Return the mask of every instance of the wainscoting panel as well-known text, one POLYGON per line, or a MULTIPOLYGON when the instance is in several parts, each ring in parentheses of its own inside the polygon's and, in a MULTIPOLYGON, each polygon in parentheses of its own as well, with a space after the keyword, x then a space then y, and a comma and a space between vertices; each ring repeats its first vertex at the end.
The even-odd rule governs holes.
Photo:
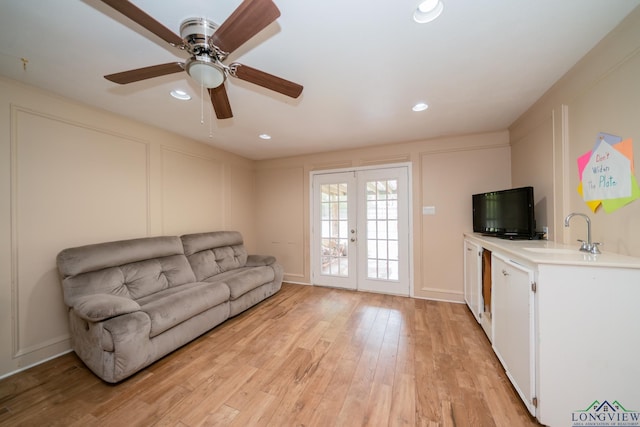
POLYGON ((224 165, 217 160, 162 146, 162 230, 164 235, 176 235, 225 229, 225 180, 224 165))
POLYGON ((285 169, 264 169, 256 172, 257 213, 256 218, 258 227, 257 232, 259 244, 258 248, 260 252, 275 256, 284 268, 286 276, 298 279, 305 278, 305 252, 309 250, 305 245, 304 210, 307 203, 304 188, 304 169, 300 167, 285 169))
POLYGON ((12 106, 11 113, 11 244, 12 272, 11 276, 12 320, 12 358, 24 358, 25 365, 69 349, 67 316, 56 266, 56 254, 64 248, 103 241, 146 236, 148 232, 149 214, 148 167, 149 151, 147 143, 43 113, 12 106))
POLYGON ((510 161, 510 149, 507 145, 494 148, 471 149, 449 152, 421 153, 420 160, 421 197, 420 202, 422 207, 431 206, 435 207, 435 215, 421 215, 421 228, 422 232, 420 245, 422 250, 420 286, 416 285, 416 294, 425 298, 463 302, 463 231, 472 229, 472 194, 488 191, 510 188, 510 172, 506 166, 510 161))
POLYGON ((244 243, 248 251, 254 253, 256 245, 256 226, 255 218, 257 213, 255 199, 255 187, 254 172, 251 168, 233 165, 233 167, 228 166, 226 170, 229 176, 227 190, 226 226, 225 230, 232 230, 239 231, 243 234, 244 243))

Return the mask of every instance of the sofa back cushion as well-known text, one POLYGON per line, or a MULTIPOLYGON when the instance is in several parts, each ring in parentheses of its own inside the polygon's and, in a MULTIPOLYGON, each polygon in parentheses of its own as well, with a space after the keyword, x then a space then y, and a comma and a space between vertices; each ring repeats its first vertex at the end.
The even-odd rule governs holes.
POLYGON ((218 231, 213 232, 184 235, 181 238, 185 254, 195 275, 197 281, 203 281, 211 277, 223 272, 243 267, 246 265, 248 255, 244 246, 241 233, 234 231, 218 231))
POLYGON ((170 287, 195 281, 195 277, 184 254, 180 238, 174 237, 154 237, 96 244, 66 249, 60 252, 57 258, 58 268, 62 276, 63 291, 65 303, 70 307, 74 305, 74 300, 79 297, 92 294, 110 294, 128 297, 135 300, 170 287))

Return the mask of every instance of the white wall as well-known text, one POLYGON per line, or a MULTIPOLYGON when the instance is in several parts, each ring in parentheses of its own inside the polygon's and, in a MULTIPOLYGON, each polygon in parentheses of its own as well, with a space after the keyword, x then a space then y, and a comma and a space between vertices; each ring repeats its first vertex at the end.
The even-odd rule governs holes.
POLYGON ((536 197, 547 199, 547 218, 555 240, 575 244, 576 239, 586 239, 586 225, 578 220, 572 221, 569 229, 563 226, 563 218, 572 211, 590 215, 594 241, 605 242, 601 250, 640 257, 640 201, 635 201, 612 213, 607 213, 601 208, 593 214, 577 192, 579 181, 577 158, 593 148, 599 131, 634 139, 634 164, 640 161, 640 74, 640 8, 637 8, 564 76, 529 110, 510 127, 510 138, 512 146, 512 167, 514 180, 536 182, 536 197))

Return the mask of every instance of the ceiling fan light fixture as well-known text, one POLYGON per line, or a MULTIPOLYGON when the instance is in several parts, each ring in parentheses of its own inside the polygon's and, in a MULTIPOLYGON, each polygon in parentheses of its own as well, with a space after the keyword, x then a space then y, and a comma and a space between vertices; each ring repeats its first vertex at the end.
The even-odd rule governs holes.
POLYGON ((199 84, 209 89, 217 87, 224 83, 225 77, 224 69, 209 58, 204 56, 196 56, 188 60, 185 65, 185 71, 199 84))
POLYGON ((413 17, 414 21, 421 23, 427 23, 432 21, 438 18, 442 14, 444 7, 442 0, 423 0, 418 6, 414 12, 413 17))

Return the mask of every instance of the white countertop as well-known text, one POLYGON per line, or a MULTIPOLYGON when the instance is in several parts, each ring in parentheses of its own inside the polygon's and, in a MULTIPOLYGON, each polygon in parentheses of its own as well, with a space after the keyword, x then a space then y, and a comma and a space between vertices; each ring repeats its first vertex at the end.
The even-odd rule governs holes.
POLYGON ((607 252, 601 248, 603 253, 596 255, 579 251, 579 244, 568 245, 545 240, 510 240, 487 236, 477 233, 468 232, 463 235, 489 250, 498 252, 527 261, 533 264, 577 265, 582 266, 640 269, 640 257, 634 257, 607 252))

